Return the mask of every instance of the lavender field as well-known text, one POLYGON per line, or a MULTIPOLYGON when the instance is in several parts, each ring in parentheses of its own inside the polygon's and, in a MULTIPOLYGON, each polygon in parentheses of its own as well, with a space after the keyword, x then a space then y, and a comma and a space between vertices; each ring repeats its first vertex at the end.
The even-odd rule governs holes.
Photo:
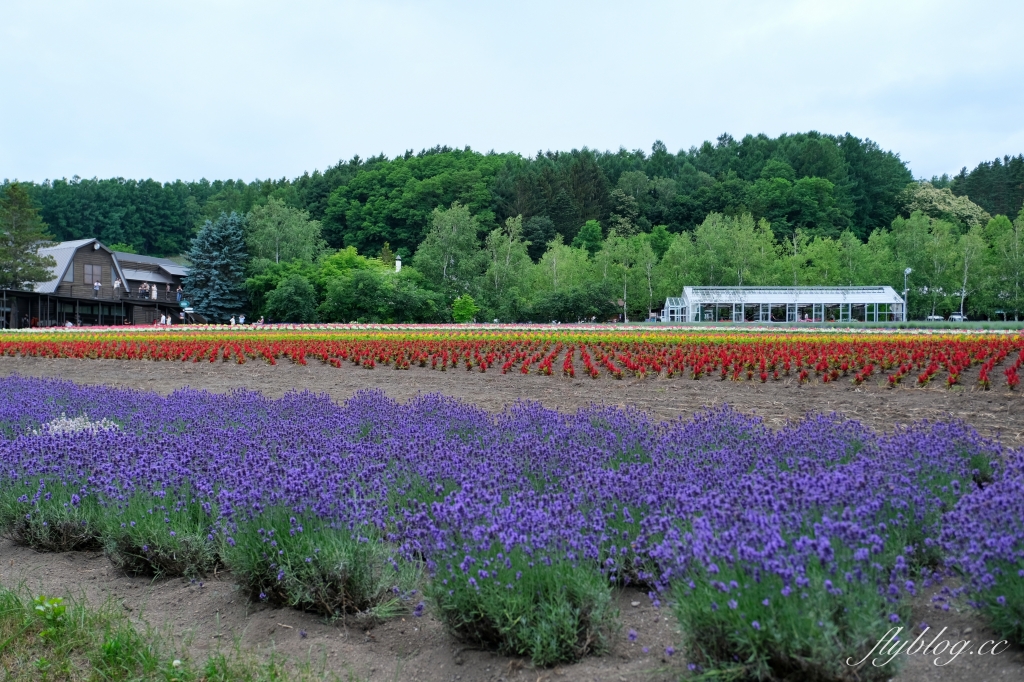
POLYGON ((0 379, 0 526, 14 540, 49 552, 101 547, 116 565, 134 574, 200 576, 224 566, 253 598, 338 618, 373 620, 434 612, 457 638, 546 665, 603 653, 619 625, 610 594, 616 585, 636 584, 680 621, 679 649, 694 671, 763 679, 795 673, 824 679, 891 678, 893 668, 847 667, 845 660, 861 661, 891 624, 908 625, 910 598, 939 581, 952 585, 935 598, 940 610, 956 599, 969 600, 1008 641, 1024 644, 1024 455, 983 439, 962 423, 921 424, 886 435, 835 417, 815 416, 777 431, 725 407, 672 423, 655 422, 641 412, 596 406, 570 415, 523 402, 497 415, 433 394, 399 405, 378 392, 364 392, 342 405, 306 392, 274 400, 249 391, 223 395, 185 389, 168 395, 35 379, 0 379))

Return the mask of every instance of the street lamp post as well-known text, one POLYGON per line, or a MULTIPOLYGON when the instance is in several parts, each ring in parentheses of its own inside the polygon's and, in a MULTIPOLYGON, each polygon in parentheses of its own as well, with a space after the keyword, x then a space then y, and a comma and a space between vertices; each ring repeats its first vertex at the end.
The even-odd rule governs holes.
POLYGON ((912 272, 912 268, 908 267, 904 271, 904 289, 903 294, 904 302, 903 321, 906 322, 908 317, 908 313, 909 301, 908 296, 909 292, 908 285, 908 277, 912 272))

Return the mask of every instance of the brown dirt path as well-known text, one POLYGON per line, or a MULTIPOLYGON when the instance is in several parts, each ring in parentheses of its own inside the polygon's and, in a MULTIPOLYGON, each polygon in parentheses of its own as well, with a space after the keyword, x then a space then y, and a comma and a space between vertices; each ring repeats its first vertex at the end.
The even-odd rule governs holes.
POLYGON ((687 417, 703 407, 727 403, 739 410, 761 416, 769 425, 778 426, 812 412, 839 412, 882 431, 921 419, 963 419, 987 436, 1000 436, 1005 444, 1024 445, 1024 392, 1009 392, 1004 386, 983 392, 975 387, 977 369, 964 373, 963 386, 889 389, 878 375, 858 388, 847 378, 827 384, 813 382, 801 387, 793 377, 767 383, 722 381, 710 376, 697 381, 688 378, 598 379, 500 373, 493 369, 485 373, 452 368, 445 372, 417 367, 402 371, 386 367, 368 370, 345 363, 339 370, 314 360, 304 367, 285 360, 274 366, 252 360, 241 366, 233 363, 49 359, 0 356, 0 377, 12 374, 70 379, 79 383, 116 385, 153 390, 163 395, 184 386, 222 392, 244 387, 275 397, 294 389, 328 393, 337 400, 345 400, 359 390, 378 387, 395 399, 405 400, 421 392, 441 392, 496 412, 519 399, 537 400, 551 408, 573 410, 593 402, 637 407, 661 419, 687 417))

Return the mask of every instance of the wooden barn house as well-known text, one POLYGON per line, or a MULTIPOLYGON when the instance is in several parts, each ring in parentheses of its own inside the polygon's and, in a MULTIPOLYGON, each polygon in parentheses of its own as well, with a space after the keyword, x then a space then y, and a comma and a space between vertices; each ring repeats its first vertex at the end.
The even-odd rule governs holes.
POLYGON ((188 268, 166 259, 112 251, 95 238, 64 242, 40 249, 38 254, 52 256, 56 263, 52 270, 53 279, 35 284, 32 291, 2 290, 0 302, 0 327, 11 328, 64 326, 69 322, 78 325, 150 324, 167 314, 177 323, 181 309, 178 289, 188 272, 188 268))

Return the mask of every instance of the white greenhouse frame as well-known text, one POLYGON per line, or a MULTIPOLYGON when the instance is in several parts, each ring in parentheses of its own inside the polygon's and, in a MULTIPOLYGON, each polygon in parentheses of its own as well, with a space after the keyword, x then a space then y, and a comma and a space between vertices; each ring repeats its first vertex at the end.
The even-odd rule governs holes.
POLYGON ((891 286, 812 287, 808 286, 782 287, 724 287, 686 286, 680 297, 668 297, 660 317, 661 322, 718 322, 722 321, 768 323, 803 322, 891 322, 906 321, 906 309, 904 301, 891 286))

